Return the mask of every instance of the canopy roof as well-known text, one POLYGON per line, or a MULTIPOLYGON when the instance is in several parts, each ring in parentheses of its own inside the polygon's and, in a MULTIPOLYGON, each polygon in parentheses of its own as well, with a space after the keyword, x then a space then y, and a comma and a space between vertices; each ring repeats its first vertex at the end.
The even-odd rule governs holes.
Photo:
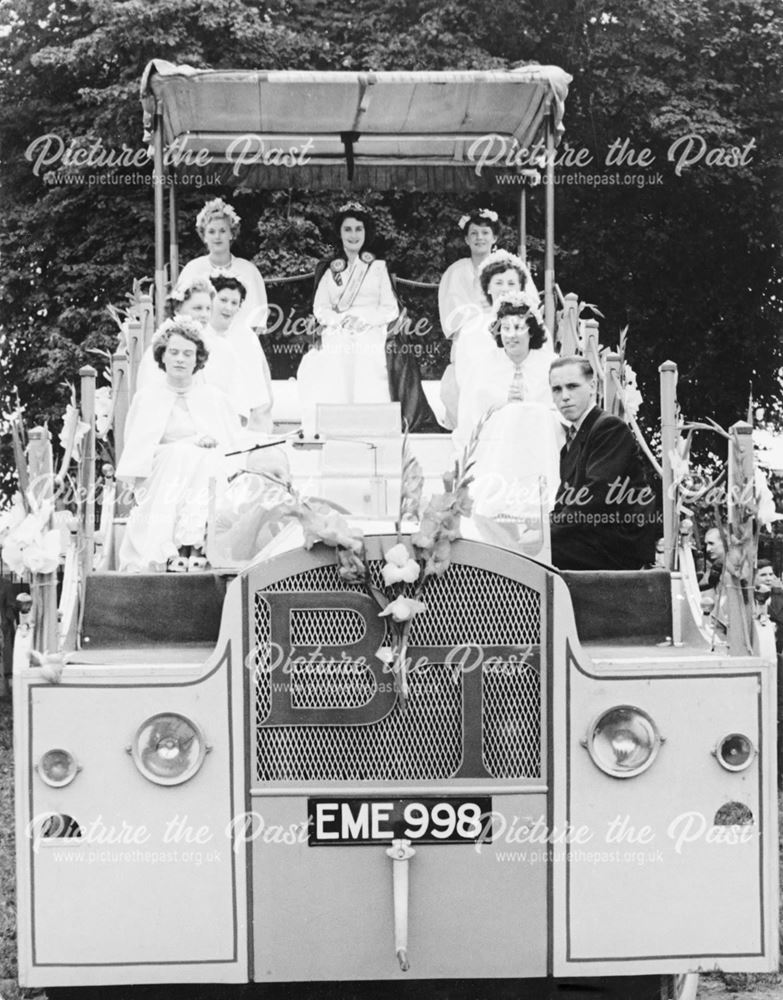
POLYGON ((148 130, 158 107, 169 169, 178 173, 199 173, 209 177, 208 184, 266 188, 412 188, 457 191, 495 187, 499 173, 516 173, 530 165, 530 155, 544 152, 546 121, 551 111, 556 141, 563 129, 564 105, 571 77, 558 67, 533 65, 511 70, 419 72, 340 72, 200 70, 156 60, 147 65, 140 87, 148 130))

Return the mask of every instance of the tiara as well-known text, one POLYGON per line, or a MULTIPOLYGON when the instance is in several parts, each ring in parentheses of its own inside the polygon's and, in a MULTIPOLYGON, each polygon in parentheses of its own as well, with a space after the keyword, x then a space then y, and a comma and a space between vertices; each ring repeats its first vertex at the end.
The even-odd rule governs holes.
POLYGON ((226 218, 233 233, 238 230, 241 219, 233 208, 218 197, 207 202, 198 214, 196 220, 196 228, 198 232, 206 228, 208 221, 215 216, 222 216, 226 218))
POLYGON ((530 312, 534 311, 530 300, 530 296, 523 291, 504 293, 493 305, 493 310, 496 315, 499 311, 501 305, 508 305, 514 308, 523 308, 530 312))
POLYGON ((337 211, 340 213, 351 211, 355 211, 367 214, 367 209, 360 203, 356 201, 350 201, 338 207, 337 211))
POLYGON ((503 249, 492 251, 479 266, 479 274, 487 268, 499 263, 505 263, 510 267, 514 267, 520 270, 524 274, 529 274, 528 268, 524 261, 517 255, 503 249))
POLYGON ((497 223, 499 218, 497 213, 489 209, 483 208, 476 211, 462 215, 458 222, 458 227, 463 230, 472 218, 478 218, 497 223))

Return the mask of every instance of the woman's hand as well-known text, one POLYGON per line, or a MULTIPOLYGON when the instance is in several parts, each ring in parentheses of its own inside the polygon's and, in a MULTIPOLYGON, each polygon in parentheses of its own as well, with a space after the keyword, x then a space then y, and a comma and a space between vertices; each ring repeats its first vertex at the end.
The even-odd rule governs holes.
POLYGON ((358 333, 363 332, 370 328, 368 323, 354 316, 347 315, 342 322, 341 326, 351 332, 358 333))
POLYGON ((195 441, 196 446, 201 448, 212 449, 217 447, 217 440, 207 435, 204 435, 195 441))

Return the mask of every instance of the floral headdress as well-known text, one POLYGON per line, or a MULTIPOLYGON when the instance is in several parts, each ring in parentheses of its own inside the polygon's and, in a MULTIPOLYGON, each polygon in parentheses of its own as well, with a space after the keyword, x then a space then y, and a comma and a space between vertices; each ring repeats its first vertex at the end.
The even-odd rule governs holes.
POLYGON ((167 297, 166 302, 172 314, 176 312, 183 304, 196 294, 201 293, 209 294, 211 300, 214 296, 215 292, 211 282, 205 279, 197 278, 188 285, 174 287, 169 293, 167 297))
POLYGON ((473 217, 497 224, 499 218, 497 213, 489 209, 483 208, 476 211, 465 214, 458 220, 458 225, 461 230, 464 230, 473 217))
POLYGON ((236 236, 239 231, 241 219, 233 208, 218 197, 207 202, 198 214, 196 221, 196 230, 202 238, 207 225, 212 218, 221 217, 225 218, 229 225, 232 238, 236 236))
POLYGON ((522 258, 515 254, 503 249, 498 249, 489 254, 480 264, 478 269, 480 274, 489 267, 491 267, 500 263, 505 263, 509 267, 513 267, 519 270, 524 274, 528 274, 529 270, 522 258))
POLYGON ((497 318, 501 305, 511 306, 514 310, 520 309, 534 314, 535 310, 531 303, 529 295, 522 290, 518 291, 505 293, 493 304, 493 313, 495 318, 497 318))

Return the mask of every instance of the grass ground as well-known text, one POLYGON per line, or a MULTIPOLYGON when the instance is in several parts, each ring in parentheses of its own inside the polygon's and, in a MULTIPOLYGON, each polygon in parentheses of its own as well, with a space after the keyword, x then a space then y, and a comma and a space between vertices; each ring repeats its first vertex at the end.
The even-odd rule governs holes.
MULTIPOLYGON (((39 991, 19 990, 17 986, 15 880, 12 727, 11 702, 7 699, 0 699, 0 1000, 43 1000, 44 994, 39 991)), ((698 1000, 781 1000, 783 996, 783 966, 778 973, 765 975, 714 974, 701 980, 698 1000)), ((783 831, 783 795, 780 799, 780 826, 783 831)), ((783 910, 780 923, 783 929, 783 910)))

